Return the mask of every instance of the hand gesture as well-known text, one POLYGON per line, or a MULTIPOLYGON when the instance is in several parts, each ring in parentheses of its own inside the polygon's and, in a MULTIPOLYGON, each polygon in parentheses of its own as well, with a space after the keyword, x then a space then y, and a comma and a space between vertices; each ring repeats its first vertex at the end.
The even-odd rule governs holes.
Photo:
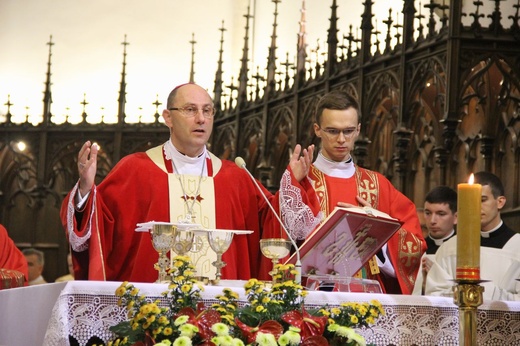
POLYGON ((372 207, 370 203, 359 196, 356 196, 356 199, 360 205, 354 205, 350 203, 343 202, 339 202, 336 204, 340 207, 349 208, 355 207, 362 208, 367 207, 371 208, 372 207))
POLYGON ((310 145, 307 149, 303 149, 303 154, 302 151, 301 145, 297 144, 295 147, 290 159, 289 165, 294 175, 298 182, 302 181, 308 174, 313 160, 314 145, 310 145))
POLYGON ((430 259, 424 256, 423 256, 421 260, 422 262, 422 273, 424 277, 427 275, 431 268, 433 264, 433 261, 430 259))
POLYGON ((96 174, 97 166, 97 154, 99 148, 97 144, 93 144, 89 141, 86 141, 80 150, 78 157, 79 185, 79 189, 81 196, 85 196, 91 190, 94 183, 96 174))

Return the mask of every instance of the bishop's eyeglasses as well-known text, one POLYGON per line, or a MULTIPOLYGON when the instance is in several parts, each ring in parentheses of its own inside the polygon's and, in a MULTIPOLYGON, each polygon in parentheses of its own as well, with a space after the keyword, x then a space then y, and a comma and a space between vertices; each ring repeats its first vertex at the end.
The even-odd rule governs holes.
POLYGON ((341 133, 347 139, 348 139, 352 138, 357 131, 359 127, 349 127, 344 129, 330 128, 320 128, 322 131, 326 133, 329 137, 334 138, 334 139, 339 137, 341 133))
POLYGON ((216 111, 214 107, 210 106, 205 106, 200 109, 197 107, 193 105, 186 105, 188 106, 180 107, 174 107, 168 108, 168 110, 173 111, 175 110, 180 112, 184 117, 189 118, 196 116, 199 112, 202 112, 202 115, 206 118, 213 118, 213 115, 214 117, 216 111))

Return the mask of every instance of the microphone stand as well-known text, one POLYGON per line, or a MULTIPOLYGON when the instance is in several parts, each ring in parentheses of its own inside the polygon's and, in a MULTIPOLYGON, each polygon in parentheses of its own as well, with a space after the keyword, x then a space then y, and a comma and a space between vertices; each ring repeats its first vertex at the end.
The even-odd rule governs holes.
POLYGON ((301 284, 302 268, 300 257, 300 252, 298 246, 289 232, 286 228, 279 216, 270 202, 262 189, 254 177, 249 171, 246 167, 246 164, 243 158, 239 157, 236 157, 235 162, 237 166, 245 170, 252 180, 276 218, 279 222, 282 228, 288 237, 295 249, 296 256, 296 260, 295 269, 297 273, 295 279, 296 284, 301 284))

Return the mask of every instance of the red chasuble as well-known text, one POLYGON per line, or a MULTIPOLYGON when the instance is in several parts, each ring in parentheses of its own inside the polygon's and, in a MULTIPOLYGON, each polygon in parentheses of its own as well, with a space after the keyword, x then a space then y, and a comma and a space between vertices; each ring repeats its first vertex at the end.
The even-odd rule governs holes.
MULTIPOLYGON (((170 203, 183 203, 183 201, 170 201, 169 195, 168 174, 152 161, 148 153, 136 153, 123 158, 98 186, 94 186, 83 211, 79 213, 74 211, 74 197, 78 185, 69 193, 62 206, 61 215, 72 248, 75 276, 78 279, 144 282, 154 282, 159 275, 154 266, 159 256, 152 246, 150 233, 135 232, 136 224, 151 221, 170 222, 170 203)), ((280 227, 265 201, 247 173, 231 162, 211 156, 207 171, 214 181, 215 215, 215 224, 218 229, 249 230, 255 231, 248 235, 235 235, 229 250, 224 253, 223 258, 227 265, 222 269, 222 279, 237 279, 246 280, 251 278, 270 279, 268 272, 271 268, 271 262, 261 255, 258 242, 262 238, 280 237, 280 227)), ((311 184, 305 179, 299 187, 304 198, 308 193, 315 197, 311 184)), ((272 195, 265 189, 263 190, 278 211, 278 194, 272 195)), ((171 169, 171 161, 165 159, 165 165, 171 169)))
POLYGON ((381 174, 356 166, 356 173, 350 178, 340 178, 328 176, 313 166, 309 175, 312 180, 321 205, 321 209, 327 216, 339 202, 344 202, 359 205, 354 197, 359 196, 370 203, 372 207, 383 212, 405 223, 388 242, 388 254, 395 270, 397 279, 386 277, 383 273, 372 274, 370 267, 366 264, 366 278, 375 279, 381 283, 383 289, 388 293, 394 293, 411 294, 420 263, 420 259, 426 248, 426 244, 422 234, 415 206, 410 200, 399 191, 381 174))
POLYGON ((18 249, 12 240, 9 236, 6 229, 0 224, 0 269, 14 270, 24 275, 24 285, 27 285, 28 272, 28 268, 27 261, 25 257, 22 252, 18 249))

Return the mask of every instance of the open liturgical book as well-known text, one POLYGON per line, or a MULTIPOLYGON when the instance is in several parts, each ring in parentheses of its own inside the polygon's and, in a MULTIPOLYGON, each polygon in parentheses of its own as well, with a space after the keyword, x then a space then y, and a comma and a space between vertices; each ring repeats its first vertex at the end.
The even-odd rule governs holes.
MULTIPOLYGON (((302 275, 316 274, 320 275, 335 274, 344 277, 350 277, 356 274, 369 259, 373 257, 390 238, 403 225, 399 220, 395 219, 384 213, 372 208, 346 208, 336 207, 322 223, 311 233, 300 247, 300 257, 302 264, 302 275)), ((295 253, 285 262, 295 264, 297 259, 295 253)))

